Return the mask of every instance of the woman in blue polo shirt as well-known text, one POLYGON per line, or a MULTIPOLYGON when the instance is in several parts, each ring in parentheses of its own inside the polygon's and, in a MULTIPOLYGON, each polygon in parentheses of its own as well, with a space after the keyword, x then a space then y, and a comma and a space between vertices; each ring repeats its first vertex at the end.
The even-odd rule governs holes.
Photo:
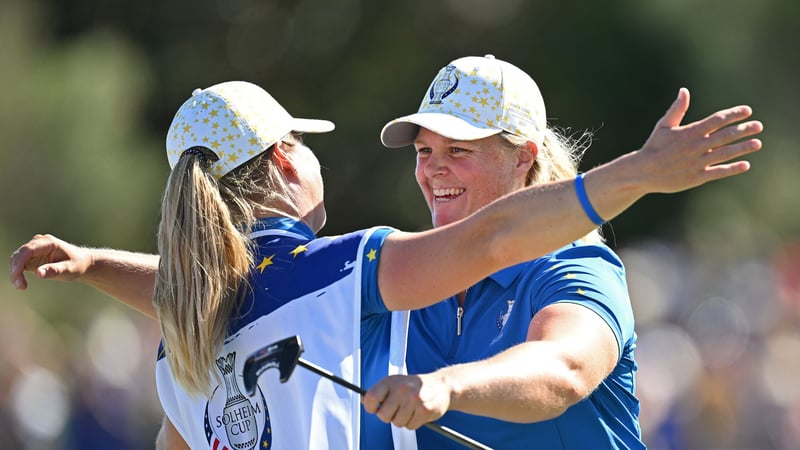
MULTIPOLYGON (((623 264, 614 252, 604 245, 597 229, 578 240, 547 255, 499 271, 439 303, 411 312, 407 362, 409 373, 422 375, 388 378, 371 389, 364 399, 367 410, 399 426, 418 428, 423 422, 436 420, 455 429, 468 430, 472 438, 498 449, 644 449, 638 419, 639 407, 634 388, 636 335, 623 264)), ((414 146, 417 152, 416 178, 430 209, 434 228, 444 228, 460 221, 501 197, 540 184, 576 179, 578 160, 585 149, 547 127, 544 102, 535 81, 516 66, 489 56, 459 58, 440 70, 425 94, 417 113, 391 121, 383 128, 382 141, 388 147, 414 146)), ((743 133, 733 140, 726 126, 749 116, 749 108, 741 107, 717 113, 691 125, 679 126, 689 105, 688 91, 682 89, 673 105, 657 125, 643 149, 661 146, 658 142, 667 135, 706 154, 759 148, 758 141, 735 143, 738 138, 758 133, 761 125, 754 121, 739 129, 743 133)), ((459 445, 421 427, 417 433, 419 449, 459 449, 459 445)), ((587 214, 598 227, 604 221, 581 191, 579 174, 577 192, 587 214)), ((544 228, 530 228, 532 237, 551 228, 571 225, 559 220, 544 228)))

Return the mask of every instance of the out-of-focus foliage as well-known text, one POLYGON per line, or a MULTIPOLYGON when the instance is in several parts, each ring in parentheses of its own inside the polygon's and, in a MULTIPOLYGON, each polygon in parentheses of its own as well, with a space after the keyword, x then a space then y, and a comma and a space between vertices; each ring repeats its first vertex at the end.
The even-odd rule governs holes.
MULTIPOLYGON (((551 124, 578 132, 591 129, 596 137, 582 164, 583 170, 640 147, 681 86, 691 89, 692 103, 687 120, 696 120, 715 110, 741 103, 749 103, 766 126, 764 151, 753 156, 751 173, 679 194, 648 196, 605 228, 605 235, 626 261, 638 323, 643 430, 651 448, 797 448, 800 443, 800 392, 790 387, 799 376, 800 216, 798 206, 800 63, 799 1, 785 0, 744 1, 632 0, 590 1, 458 0, 174 0, 170 1, 4 0, 0 5, 0 251, 7 256, 34 233, 48 232, 77 243, 153 252, 161 191, 168 173, 162 142, 173 113, 195 88, 240 78, 265 86, 294 116, 327 118, 337 123, 336 133, 306 138, 324 165, 329 235, 381 223, 411 230, 429 227, 429 216, 412 176, 414 152, 381 148, 378 131, 388 120, 414 111, 437 70, 455 57, 491 53, 530 72, 543 91, 551 124)), ((0 339, 8 343, 0 367, 0 433, 18 448, 150 448, 160 416, 151 369, 159 334, 156 325, 87 286, 32 280, 28 292, 19 292, 0 282, 0 339)))

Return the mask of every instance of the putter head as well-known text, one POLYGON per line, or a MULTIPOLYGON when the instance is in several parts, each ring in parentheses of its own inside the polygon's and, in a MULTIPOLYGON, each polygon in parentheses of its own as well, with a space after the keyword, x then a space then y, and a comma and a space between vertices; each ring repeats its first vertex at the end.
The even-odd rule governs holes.
POLYGON ((243 371, 243 378, 244 386, 249 396, 255 395, 255 388, 257 384, 258 378, 263 372, 271 368, 278 368, 281 383, 285 383, 288 380, 297 364, 301 353, 303 352, 303 347, 299 336, 293 336, 268 345, 255 352, 245 360, 243 371))

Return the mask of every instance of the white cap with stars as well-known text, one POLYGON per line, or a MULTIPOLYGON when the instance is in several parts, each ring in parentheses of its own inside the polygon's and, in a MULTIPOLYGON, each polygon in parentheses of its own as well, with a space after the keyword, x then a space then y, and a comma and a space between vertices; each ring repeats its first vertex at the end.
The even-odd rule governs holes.
POLYGON ((326 120, 293 118, 269 93, 257 85, 242 81, 231 81, 214 85, 205 89, 196 89, 188 100, 177 111, 167 134, 166 145, 170 168, 174 168, 183 152, 192 147, 205 147, 219 158, 208 168, 216 177, 220 178, 264 151, 291 132, 316 133, 331 132, 335 124, 326 120))
POLYGON ((468 141, 485 138, 505 131, 527 139, 541 146, 543 142, 546 125, 545 105, 538 86, 530 76, 510 63, 497 59, 492 54, 481 57, 470 56, 457 59, 441 69, 426 92, 417 113, 398 118, 386 124, 381 133, 381 140, 386 147, 395 148, 412 144, 421 126, 450 139, 468 141))

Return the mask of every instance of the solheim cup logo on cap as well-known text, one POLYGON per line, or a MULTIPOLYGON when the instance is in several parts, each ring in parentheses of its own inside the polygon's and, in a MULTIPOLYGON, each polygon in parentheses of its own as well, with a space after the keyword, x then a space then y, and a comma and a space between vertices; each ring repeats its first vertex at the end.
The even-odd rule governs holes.
POLYGON ((444 70, 440 77, 432 83, 429 94, 431 104, 441 104, 443 99, 449 95, 457 89, 459 81, 459 78, 452 73, 457 69, 454 65, 448 65, 444 70))
POLYGON ((205 435, 210 448, 217 450, 251 450, 257 448, 269 449, 272 444, 270 417, 263 392, 258 388, 258 400, 252 404, 240 391, 234 374, 236 352, 232 352, 217 359, 216 364, 224 379, 224 390, 221 384, 216 387, 206 405, 204 421, 205 435))

